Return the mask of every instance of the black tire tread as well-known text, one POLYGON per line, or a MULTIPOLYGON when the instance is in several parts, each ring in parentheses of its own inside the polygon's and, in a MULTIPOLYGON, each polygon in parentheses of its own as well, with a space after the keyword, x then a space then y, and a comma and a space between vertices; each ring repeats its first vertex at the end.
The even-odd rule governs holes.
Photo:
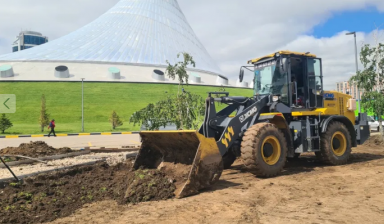
POLYGON ((249 171, 257 176, 264 177, 271 177, 275 176, 279 174, 283 168, 286 162, 287 148, 287 143, 283 133, 273 124, 269 123, 257 123, 250 128, 244 133, 243 140, 241 144, 241 157, 246 168, 249 171), (277 169, 265 169, 262 163, 261 165, 257 158, 262 158, 257 149, 257 143, 263 140, 259 138, 265 133, 269 131, 275 132, 276 137, 278 138, 281 144, 281 155, 283 159, 279 164, 277 169))
POLYGON ((323 162, 327 164, 334 165, 343 165, 347 163, 349 159, 351 152, 351 137, 350 133, 347 128, 344 124, 340 122, 335 121, 330 124, 329 125, 326 132, 325 133, 321 135, 321 141, 320 146, 321 151, 316 153, 317 158, 318 158, 323 162), (333 135, 336 131, 340 131, 341 132, 345 135, 347 142, 347 149, 344 155, 341 157, 334 155, 331 144, 331 139, 333 135))

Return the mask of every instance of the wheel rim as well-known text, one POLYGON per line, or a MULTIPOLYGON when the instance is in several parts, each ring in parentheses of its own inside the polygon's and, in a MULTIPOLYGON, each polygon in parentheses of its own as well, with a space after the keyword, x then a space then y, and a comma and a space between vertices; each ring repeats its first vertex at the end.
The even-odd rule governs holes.
POLYGON ((275 165, 279 160, 281 153, 281 148, 280 144, 278 140, 275 136, 269 136, 265 138, 262 144, 261 152, 264 162, 269 165, 275 165))
POLYGON ((347 144, 345 136, 342 132, 335 132, 333 135, 331 145, 332 143, 332 147, 333 153, 337 156, 341 156, 345 153, 347 148, 347 144))

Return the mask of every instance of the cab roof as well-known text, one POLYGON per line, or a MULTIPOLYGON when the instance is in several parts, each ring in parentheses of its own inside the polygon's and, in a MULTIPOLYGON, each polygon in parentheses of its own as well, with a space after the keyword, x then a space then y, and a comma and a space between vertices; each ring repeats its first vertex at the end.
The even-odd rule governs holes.
POLYGON ((289 51, 280 51, 267 55, 266 56, 254 59, 248 61, 248 64, 254 64, 264 59, 271 58, 273 58, 277 53, 281 55, 292 55, 301 56, 312 57, 316 58, 316 55, 308 53, 304 53, 289 51))

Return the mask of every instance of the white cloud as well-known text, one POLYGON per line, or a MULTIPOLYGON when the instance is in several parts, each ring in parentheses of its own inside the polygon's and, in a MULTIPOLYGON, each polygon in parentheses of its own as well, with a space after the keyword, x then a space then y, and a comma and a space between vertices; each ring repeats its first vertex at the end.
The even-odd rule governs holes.
MULTIPOLYGON (((196 33, 225 74, 229 76, 237 76, 240 65, 244 65, 247 60, 269 54, 278 50, 288 50, 305 52, 309 51, 323 58, 325 81, 326 88, 333 89, 336 81, 346 80, 349 76, 355 72, 354 45, 352 36, 346 36, 344 32, 329 38, 322 38, 318 39, 310 35, 314 27, 325 22, 337 12, 364 9, 368 7, 376 7, 379 11, 384 11, 384 0, 351 0, 347 1, 317 0, 309 1, 305 0, 285 1, 276 0, 264 1, 248 1, 244 0, 232 1, 226 1, 212 0, 208 1, 200 0, 193 0, 194 4, 190 4, 186 1, 179 1, 185 13, 196 33)), ((358 33, 358 44, 367 39, 368 34, 358 33)), ((384 21, 374 21, 380 24, 384 21)), ((374 23, 366 25, 373 27, 374 23)))
MULTIPOLYGON (((323 58, 324 70, 324 76, 333 78, 324 80, 327 88, 334 88, 333 83, 344 79, 355 71, 353 37, 344 35, 344 33, 336 34, 332 37, 318 39, 310 35, 313 29, 317 25, 321 24, 338 12, 356 10, 374 7, 384 12, 384 0, 350 0, 346 1, 324 0, 294 0, 288 1, 276 0, 262 1, 240 0, 233 1, 227 0, 179 0, 179 3, 191 26, 212 57, 216 60, 226 76, 237 76, 240 66, 245 64, 247 60, 284 49, 299 51, 310 51, 323 58)), ((52 40, 78 29, 95 19, 114 5, 119 0, 69 0, 63 1, 41 0, 36 1, 24 0, 11 1, 7 0, 0 0, 1 7, 0 12, 0 54, 10 52, 12 41, 21 29, 31 29, 41 32, 52 40)), ((369 34, 358 33, 359 42, 364 41, 369 42, 369 34)), ((374 21, 379 24, 384 21, 374 21)), ((373 27, 373 23, 367 25, 373 27)))
MULTIPOLYGON (((302 35, 290 42, 286 44, 271 50, 269 53, 280 50, 288 50, 300 52, 310 52, 317 55, 317 57, 322 58, 324 81, 325 88, 329 90, 336 89, 336 82, 344 81, 348 81, 349 78, 356 73, 355 62, 355 44, 353 35, 346 36, 347 30, 328 38, 316 38, 310 35, 302 35)), ((363 69, 363 65, 361 64, 359 59, 360 49, 364 44, 374 44, 373 35, 373 31, 367 34, 363 33, 357 33, 358 65, 359 69, 363 69)), ((238 74, 238 69, 239 67, 238 62, 232 62, 220 66, 225 71, 233 71, 233 73, 238 74)), ((381 42, 384 42, 384 30, 380 30, 381 42)), ((251 74, 248 74, 248 80, 251 80, 251 74)))
POLYGON ((9 1, 7 0, 0 0, 0 28, 0 54, 10 53, 11 49, 11 45, 15 38, 21 30, 31 30, 40 32, 44 35, 48 36, 50 40, 56 39, 69 33, 91 22, 112 7, 119 0, 73 0, 63 1, 41 0, 34 1, 26 0, 9 1))
MULTIPOLYGON (((317 56, 322 58, 323 66, 324 84, 326 88, 331 89, 335 88, 335 83, 341 81, 346 81, 349 79, 350 75, 355 73, 355 65, 354 40, 353 36, 346 36, 345 33, 347 32, 342 32, 330 38, 323 38, 317 39, 312 36, 301 36, 281 48, 286 49, 290 49, 296 51, 309 51, 315 53, 317 56)), ((356 34, 359 38, 358 44, 366 36, 361 33, 356 34)))

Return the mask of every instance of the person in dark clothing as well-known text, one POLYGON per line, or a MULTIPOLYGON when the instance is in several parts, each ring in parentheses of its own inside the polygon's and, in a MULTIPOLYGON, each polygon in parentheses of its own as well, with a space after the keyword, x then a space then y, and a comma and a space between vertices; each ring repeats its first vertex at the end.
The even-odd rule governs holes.
POLYGON ((56 137, 55 130, 54 132, 55 126, 55 120, 53 119, 50 123, 48 129, 52 129, 51 130, 48 135, 49 138, 51 134, 52 132, 55 138, 56 137))

